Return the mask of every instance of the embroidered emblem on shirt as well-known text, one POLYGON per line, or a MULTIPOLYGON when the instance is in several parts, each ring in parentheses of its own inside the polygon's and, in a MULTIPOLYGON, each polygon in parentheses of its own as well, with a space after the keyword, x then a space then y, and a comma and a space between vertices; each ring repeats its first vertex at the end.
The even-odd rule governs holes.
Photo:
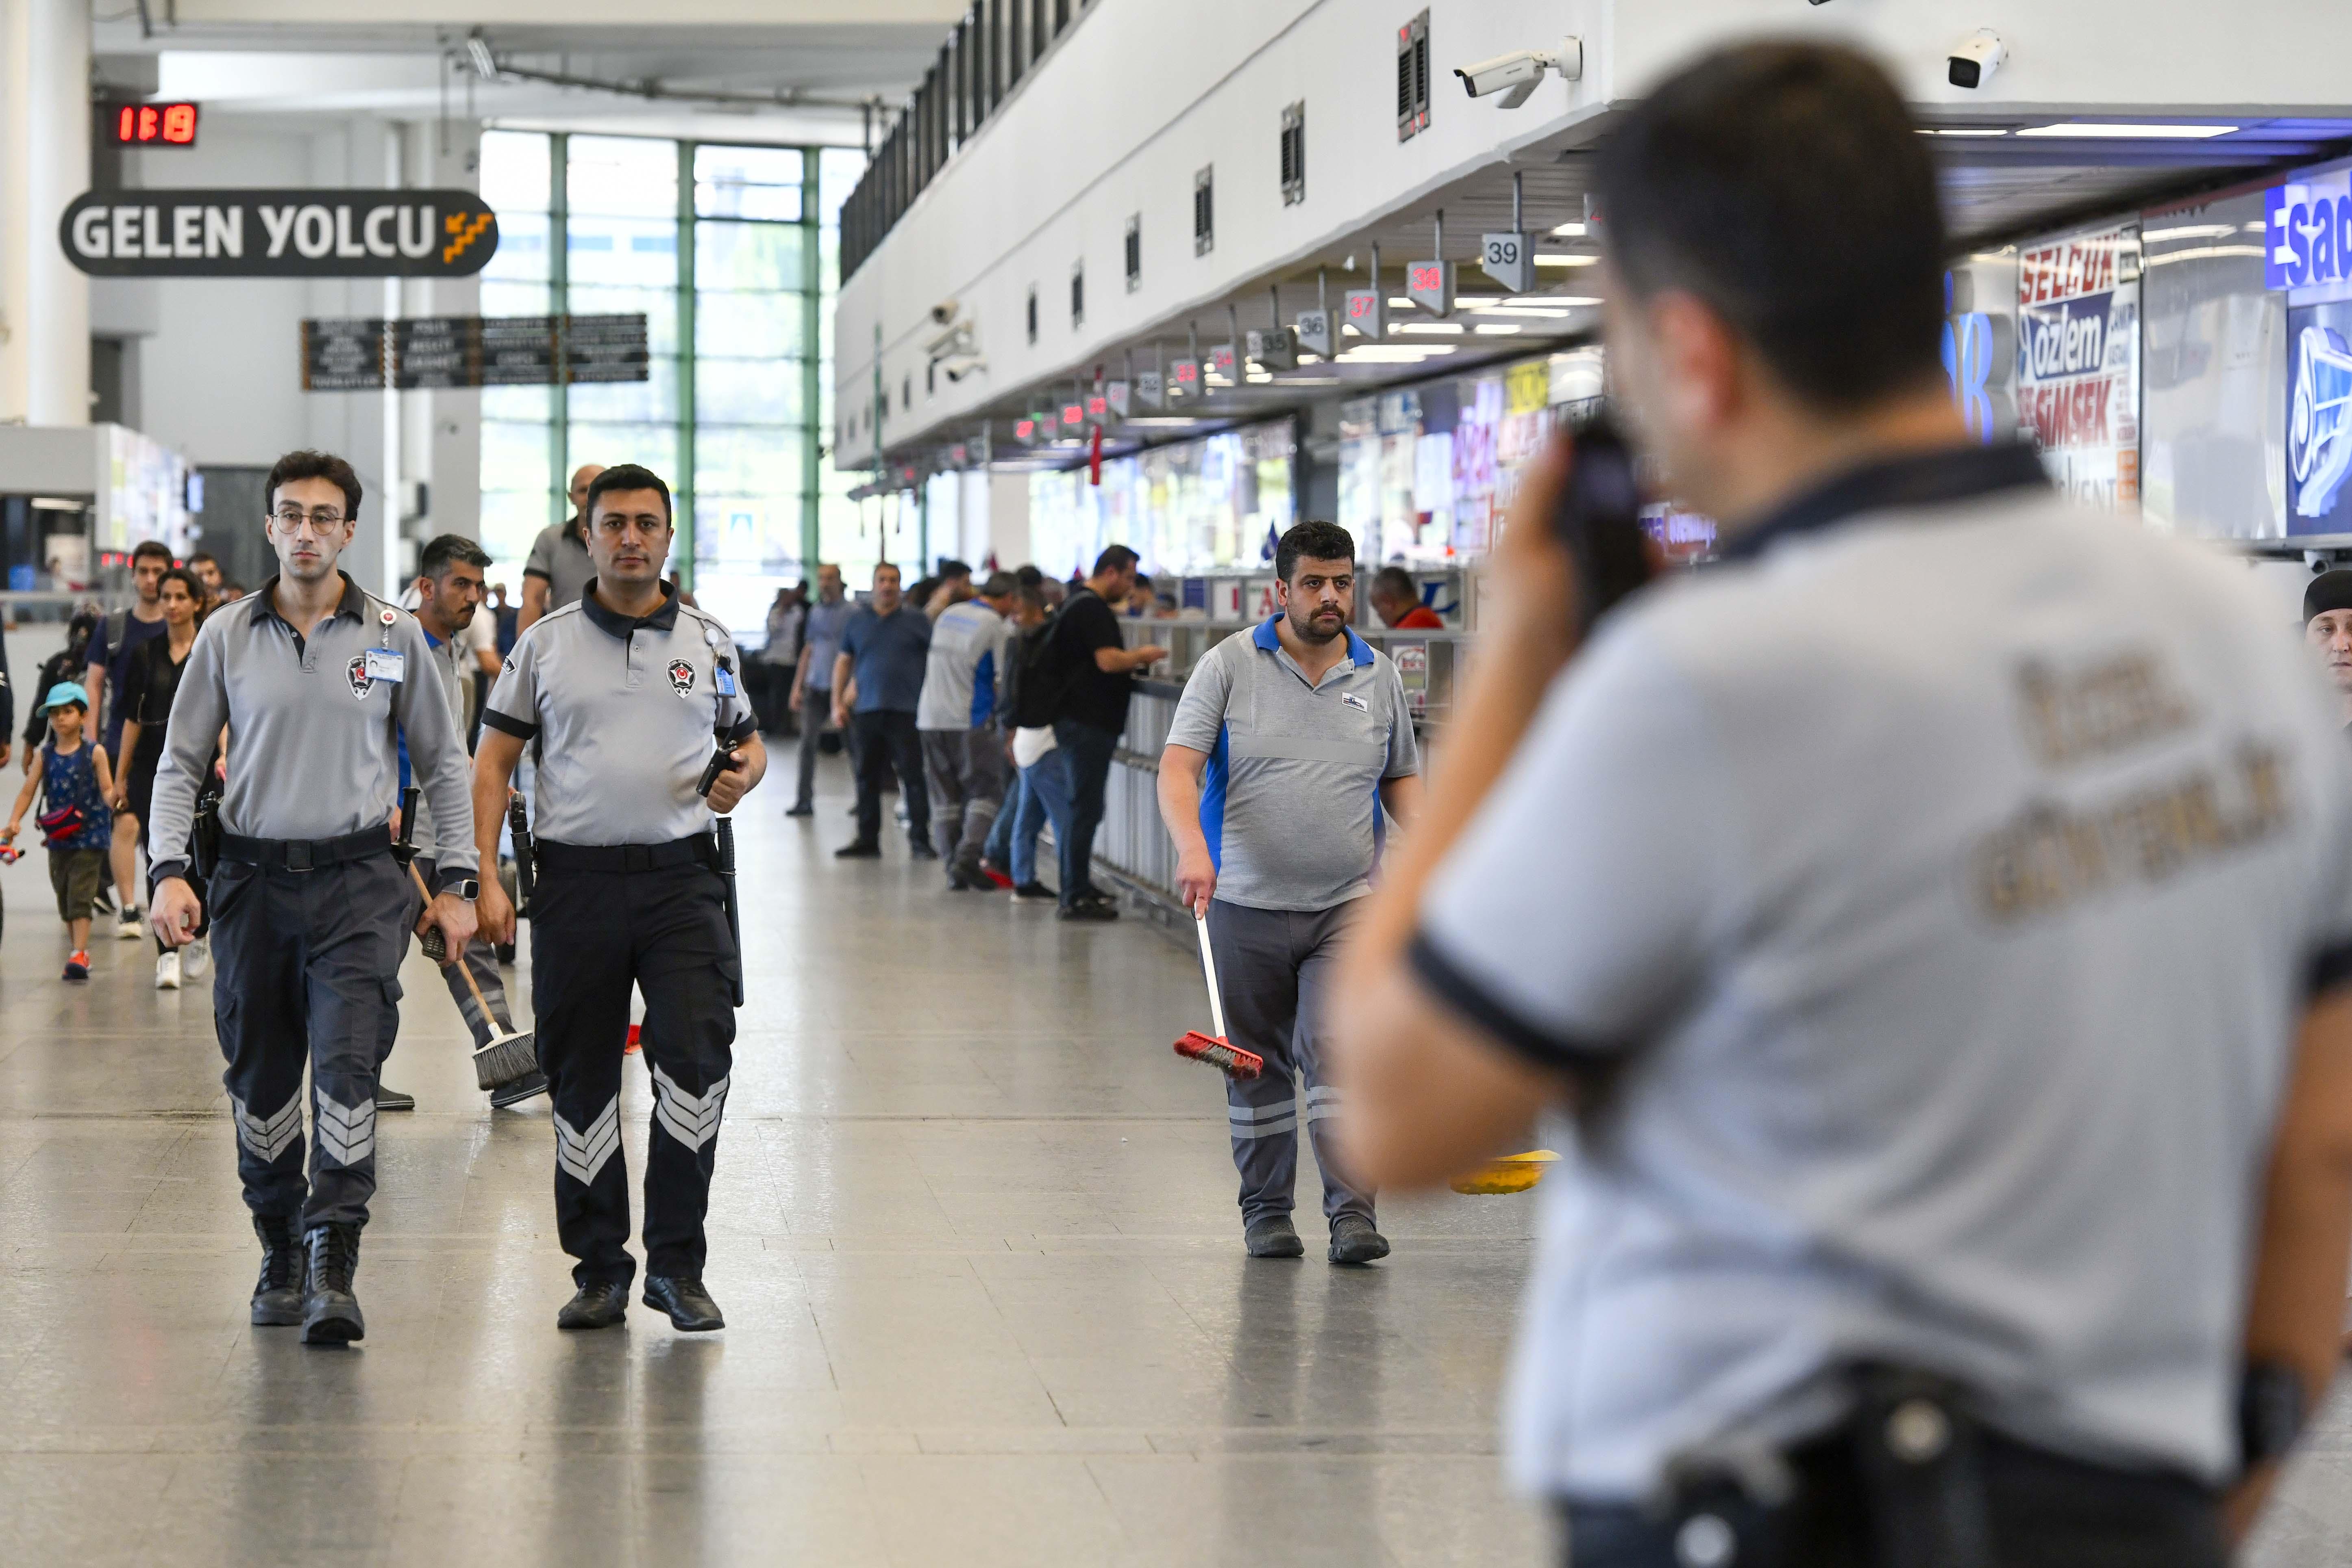
POLYGON ((356 655, 348 662, 346 668, 347 679, 354 699, 363 700, 368 696, 373 682, 366 671, 365 655, 356 655))
POLYGON ((671 661, 667 671, 673 689, 681 699, 688 697, 694 689, 697 672, 693 665, 683 659, 671 661))
POLYGON ((1365 699, 1353 693, 1341 693, 1341 700, 1343 704, 1367 713, 1370 711, 1369 704, 1365 699))

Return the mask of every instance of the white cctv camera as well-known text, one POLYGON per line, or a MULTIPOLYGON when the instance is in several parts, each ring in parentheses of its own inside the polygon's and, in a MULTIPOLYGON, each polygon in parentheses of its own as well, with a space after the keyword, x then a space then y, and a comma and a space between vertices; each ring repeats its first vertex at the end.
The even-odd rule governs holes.
POLYGON ((960 300, 951 297, 931 306, 929 314, 934 324, 944 327, 954 321, 960 311, 960 300))
POLYGON ((1990 80, 2006 58, 2006 45, 2000 36, 1990 28, 1980 28, 1968 37, 1953 48, 1948 58, 1948 80, 1952 85, 1971 89, 1979 88, 1990 80))
POLYGON ((985 362, 976 355, 965 353, 942 361, 940 367, 951 383, 960 383, 966 375, 986 369, 985 362))
POLYGON ((1509 110, 1521 106, 1532 95, 1547 70, 1556 70, 1564 79, 1576 80, 1581 77, 1582 49, 1580 37, 1565 37, 1557 51, 1519 50, 1454 70, 1472 99, 1501 93, 1499 106, 1509 110))

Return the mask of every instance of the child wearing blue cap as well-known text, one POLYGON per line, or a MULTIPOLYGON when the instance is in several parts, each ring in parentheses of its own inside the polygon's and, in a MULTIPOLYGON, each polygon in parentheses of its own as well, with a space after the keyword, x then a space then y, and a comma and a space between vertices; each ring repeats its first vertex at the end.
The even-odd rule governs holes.
POLYGON ((66 681, 51 686, 43 706, 51 737, 40 749, 40 771, 27 774, 5 829, 0 829, 0 844, 12 845, 37 789, 42 793, 47 809, 36 822, 42 830, 60 919, 67 923, 73 946, 62 975, 67 981, 87 980, 89 973, 88 944, 92 904, 106 876, 112 817, 104 802, 112 795, 112 777, 105 752, 85 734, 89 708, 88 691, 79 683, 66 681))

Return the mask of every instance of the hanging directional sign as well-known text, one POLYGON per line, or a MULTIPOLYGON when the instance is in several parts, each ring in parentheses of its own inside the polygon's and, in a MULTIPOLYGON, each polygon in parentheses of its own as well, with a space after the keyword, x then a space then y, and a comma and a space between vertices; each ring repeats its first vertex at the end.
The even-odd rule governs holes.
POLYGON ((1327 359, 1334 357, 1338 352, 1337 330, 1328 310, 1318 309, 1303 311, 1297 317, 1295 329, 1297 347, 1327 359))
POLYGON ((1219 377, 1230 384, 1238 382, 1236 347, 1232 342, 1213 346, 1204 363, 1206 373, 1219 377))
POLYGON ((382 389, 385 384, 383 320, 377 318, 307 321, 302 323, 303 388, 307 391, 336 391, 382 389))
POLYGON ((249 190, 177 189, 89 192, 71 203, 59 221, 59 240, 71 264, 93 277, 461 277, 479 272, 498 247, 496 214, 476 194, 456 190, 253 189, 249 190))
POLYGON ((1162 372, 1148 371, 1137 374, 1134 384, 1134 399, 1143 407, 1157 408, 1165 406, 1166 397, 1162 372))
POLYGON ((1197 397, 1203 393, 1201 362, 1192 359, 1181 359, 1171 363, 1170 369, 1170 392, 1171 395, 1182 398, 1197 397))
POLYGON ((315 320, 303 322, 305 389, 314 391, 436 388, 644 381, 649 379, 647 318, 642 313, 595 316, 485 318, 472 317, 315 320))
POLYGON ((1130 384, 1125 381, 1113 381, 1105 384, 1105 395, 1111 416, 1115 419, 1123 421, 1129 415, 1130 408, 1130 384))
POLYGON ((1345 298, 1346 324, 1354 327, 1368 342, 1381 342, 1385 336, 1385 299, 1377 288, 1348 290, 1345 298))
POLYGON ((1523 294, 1531 291, 1534 285, 1534 264, 1529 237, 1522 233, 1489 233, 1482 236, 1481 266, 1485 273, 1511 293, 1523 294))
POLYGON ((1441 319, 1451 314, 1454 304, 1454 268, 1452 263, 1440 259, 1409 262, 1406 267, 1407 296, 1423 310, 1441 319))

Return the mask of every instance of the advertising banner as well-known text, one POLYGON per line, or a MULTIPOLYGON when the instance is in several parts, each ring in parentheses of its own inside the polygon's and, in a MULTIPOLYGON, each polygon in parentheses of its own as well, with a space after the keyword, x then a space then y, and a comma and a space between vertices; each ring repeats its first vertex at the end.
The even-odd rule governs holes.
POLYGON ((70 263, 88 275, 129 277, 462 277, 479 272, 498 247, 496 215, 477 195, 458 190, 364 190, 331 189, 187 189, 89 192, 70 204, 59 221, 59 240, 70 263))
POLYGON ((2347 478, 2352 478, 2352 300, 2291 309, 2287 314, 2287 340, 2291 358, 2288 421, 2288 531, 2291 535, 2352 534, 2352 494, 2347 494, 2347 478))
POLYGON ((2112 508, 2136 506, 2139 489, 2138 460, 2140 237, 2135 222, 2025 246, 2019 256, 2017 291, 2017 403, 2020 423, 2031 432, 2055 484, 2077 500, 2112 508))

